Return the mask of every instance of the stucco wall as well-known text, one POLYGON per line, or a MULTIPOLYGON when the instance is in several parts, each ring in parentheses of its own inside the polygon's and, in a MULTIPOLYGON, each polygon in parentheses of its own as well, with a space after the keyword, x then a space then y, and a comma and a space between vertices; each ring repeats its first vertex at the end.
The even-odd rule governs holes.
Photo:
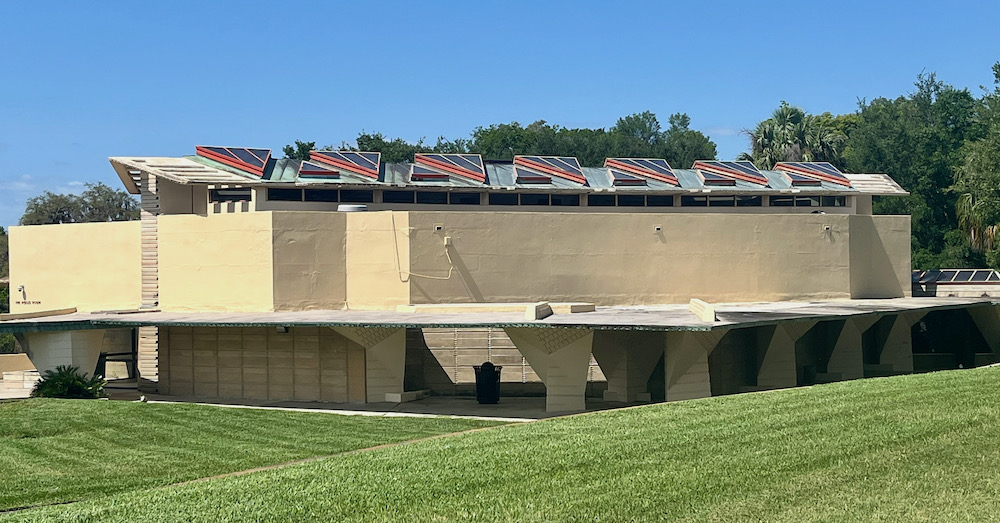
POLYGON ((345 259, 347 246, 346 233, 346 214, 333 212, 273 212, 273 281, 275 310, 337 310, 345 308, 347 300, 345 259))
MULTIPOLYGON (((356 212, 346 214, 346 245, 347 253, 346 266, 347 276, 346 289, 349 308, 394 309, 397 305, 410 303, 410 276, 412 230, 409 226, 409 212, 356 212)), ((433 274, 439 277, 448 273, 448 266, 433 274)))
POLYGON ((82 311, 132 309, 139 307, 141 297, 140 280, 140 226, 138 221, 122 222, 71 224, 11 227, 9 232, 10 270, 10 304, 12 313, 23 313, 76 307, 82 311))
POLYGON ((273 275, 272 220, 271 213, 254 213, 195 215, 161 215, 158 219, 159 257, 159 309, 170 311, 199 310, 268 311, 274 309, 273 288, 273 275))
MULTIPOLYGON (((850 298, 852 278, 850 240, 852 216, 842 215, 636 214, 486 213, 409 212, 410 260, 412 274, 448 275, 449 262, 444 237, 450 237, 449 255, 456 268, 450 279, 410 278, 412 303, 486 301, 583 300, 605 305, 629 305, 685 302, 696 297, 714 301, 739 301, 850 298)), ((889 256, 903 256, 892 243, 889 256)), ((852 217, 862 222, 871 218, 852 217)), ((352 300, 352 307, 362 305, 352 300)))
POLYGON ((851 297, 857 299, 912 296, 911 277, 910 216, 884 216, 850 216, 851 233, 850 240, 851 264, 851 297))
MULTIPOLYGON (((909 217, 820 214, 554 213, 423 211, 360 212, 356 213, 273 211, 233 214, 159 216, 159 306, 162 310, 253 311, 325 309, 391 309, 407 303, 588 301, 603 305, 642 305, 685 302, 695 297, 713 302, 896 297, 910 295, 909 217)), ((135 309, 140 303, 139 223, 135 222, 11 228, 12 312, 27 312, 77 306, 82 310, 135 309), (20 297, 17 286, 26 285, 20 297)))

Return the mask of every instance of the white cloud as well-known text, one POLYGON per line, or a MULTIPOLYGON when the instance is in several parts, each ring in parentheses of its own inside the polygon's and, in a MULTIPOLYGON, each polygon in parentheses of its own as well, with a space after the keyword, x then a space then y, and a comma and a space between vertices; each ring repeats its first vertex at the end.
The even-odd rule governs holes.
POLYGON ((742 130, 738 128, 728 127, 721 126, 723 127, 708 127, 703 130, 704 133, 710 136, 736 136, 740 134, 742 130))

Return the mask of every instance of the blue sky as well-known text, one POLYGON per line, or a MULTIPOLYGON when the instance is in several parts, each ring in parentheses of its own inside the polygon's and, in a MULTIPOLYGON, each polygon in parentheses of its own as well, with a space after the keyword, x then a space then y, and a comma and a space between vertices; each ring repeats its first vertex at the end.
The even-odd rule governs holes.
POLYGON ((920 71, 935 72, 945 82, 979 92, 979 85, 992 83, 991 65, 1000 58, 994 25, 1000 5, 929 2, 524 2, 93 2, 0 2, 0 153, 6 159, 0 177, 0 225, 16 224, 27 198, 45 191, 78 193, 86 182, 119 183, 106 157, 192 154, 197 144, 280 148, 298 138, 324 145, 352 141, 362 129, 409 140, 466 137, 477 125, 541 119, 568 127, 611 127, 620 116, 651 109, 664 124, 672 112, 688 112, 693 126, 717 142, 720 158, 732 158, 746 149, 747 139, 738 132, 767 117, 782 99, 813 112, 854 112, 858 99, 907 94, 920 71))

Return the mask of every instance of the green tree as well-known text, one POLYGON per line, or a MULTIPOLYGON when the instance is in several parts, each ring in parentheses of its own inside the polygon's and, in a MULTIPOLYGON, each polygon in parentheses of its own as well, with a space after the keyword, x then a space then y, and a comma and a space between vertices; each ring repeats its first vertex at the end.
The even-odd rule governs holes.
POLYGON ((716 155, 716 146, 709 138, 700 132, 689 129, 690 119, 687 115, 679 113, 670 116, 670 126, 665 132, 654 113, 645 111, 620 118, 610 129, 566 128, 540 120, 523 127, 517 122, 480 127, 474 130, 469 150, 480 153, 486 158, 509 159, 518 154, 576 156, 583 166, 601 166, 607 157, 645 157, 664 158, 672 165, 679 168, 688 168, 696 159, 714 159, 716 155))
POLYGON ((972 249, 985 255, 990 266, 994 268, 1000 268, 1000 61, 992 66, 995 78, 993 91, 985 94, 979 102, 977 111, 979 123, 982 127, 981 136, 969 141, 965 146, 965 161, 957 170, 953 189, 957 193, 956 212, 959 227, 972 249))
MULTIPOLYGON (((636 113, 619 119, 615 125, 609 130, 611 132, 647 145, 654 146, 660 142, 661 136, 661 126, 655 114, 649 111, 645 111, 641 113, 636 113)), ((689 118, 685 115, 682 116, 687 119, 686 127, 689 122, 689 118)))
POLYGON ((9 270, 8 236, 4 228, 0 226, 0 279, 8 276, 9 270))
POLYGON ((415 153, 427 150, 422 138, 415 143, 411 144, 400 138, 390 140, 386 139, 382 133, 373 133, 361 132, 356 140, 356 147, 345 144, 341 145, 341 149, 375 152, 381 153, 381 161, 388 163, 412 162, 415 153))
POLYGON ((856 126, 850 133, 843 153, 848 172, 889 174, 910 194, 905 197, 874 198, 874 211, 880 214, 906 214, 911 216, 912 232, 913 268, 930 269, 951 266, 958 267, 979 265, 984 261, 974 253, 962 234, 948 234, 957 229, 956 209, 957 193, 950 190, 958 170, 965 162, 965 141, 977 138, 982 128, 975 123, 977 102, 967 89, 959 90, 936 80, 933 74, 920 74, 917 79, 915 92, 895 99, 880 98, 860 103, 856 126))
POLYGON ((112 188, 102 183, 88 183, 82 195, 64 194, 57 194, 47 191, 39 196, 31 198, 27 201, 26 210, 19 221, 19 225, 32 225, 87 222, 124 221, 139 219, 139 203, 134 197, 125 191, 112 188))
POLYGON ((690 168, 696 160, 708 160, 715 159, 717 154, 716 145, 703 133, 689 129, 690 119, 687 114, 677 113, 670 116, 669 121, 670 126, 661 138, 662 146, 656 157, 665 158, 672 167, 683 169, 690 168))
POLYGON ((295 139, 294 146, 290 145, 284 145, 283 152, 286 158, 297 160, 308 160, 310 151, 315 150, 315 142, 303 142, 295 139))
POLYGON ((751 148, 750 158, 760 169, 771 169, 775 163, 786 161, 825 161, 839 164, 843 144, 847 137, 833 125, 833 117, 828 113, 818 116, 808 114, 800 108, 783 101, 769 119, 760 122, 753 130, 744 131, 750 136, 751 148))
MULTIPOLYGON (((8 276, 8 237, 4 228, 0 226, 0 280, 8 276)), ((14 335, 6 334, 0 334, 0 354, 11 353, 15 351, 14 335)), ((0 284, 0 314, 9 313, 9 287, 0 284)))

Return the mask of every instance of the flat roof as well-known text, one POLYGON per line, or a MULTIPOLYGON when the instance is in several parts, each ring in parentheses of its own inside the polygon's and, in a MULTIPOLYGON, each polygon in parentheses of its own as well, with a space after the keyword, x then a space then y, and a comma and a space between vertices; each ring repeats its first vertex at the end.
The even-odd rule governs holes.
POLYGON ((415 181, 410 176, 411 163, 381 163, 378 179, 343 171, 338 179, 320 180, 298 176, 300 161, 291 159, 273 159, 266 165, 263 175, 256 175, 201 156, 194 155, 176 158, 162 157, 114 157, 108 158, 128 190, 134 194, 140 192, 134 176, 141 171, 181 184, 233 185, 246 186, 300 186, 310 188, 354 188, 395 190, 440 189, 520 190, 532 192, 566 192, 589 193, 594 192, 687 194, 698 195, 717 194, 768 194, 777 196, 870 194, 875 195, 904 195, 909 194, 886 174, 875 173, 871 174, 842 173, 852 182, 850 187, 824 181, 808 186, 794 186, 784 172, 771 170, 759 171, 767 181, 767 186, 740 180, 729 186, 706 186, 695 169, 672 169, 680 185, 645 178, 643 185, 613 186, 607 167, 581 167, 586 185, 555 176, 547 183, 518 183, 512 162, 487 161, 484 166, 486 181, 480 182, 454 175, 440 180, 415 181))
POLYGON ((887 299, 714 304, 719 321, 705 322, 689 311, 687 305, 672 305, 625 307, 599 307, 593 312, 555 314, 540 320, 526 321, 523 312, 430 313, 389 311, 327 310, 284 312, 180 312, 140 311, 77 313, 0 322, 0 333, 14 333, 160 326, 235 327, 323 326, 415 328, 481 328, 485 327, 586 328, 601 330, 701 331, 773 325, 786 321, 806 320, 825 321, 850 317, 990 306, 996 304, 991 298, 919 297, 887 299))

